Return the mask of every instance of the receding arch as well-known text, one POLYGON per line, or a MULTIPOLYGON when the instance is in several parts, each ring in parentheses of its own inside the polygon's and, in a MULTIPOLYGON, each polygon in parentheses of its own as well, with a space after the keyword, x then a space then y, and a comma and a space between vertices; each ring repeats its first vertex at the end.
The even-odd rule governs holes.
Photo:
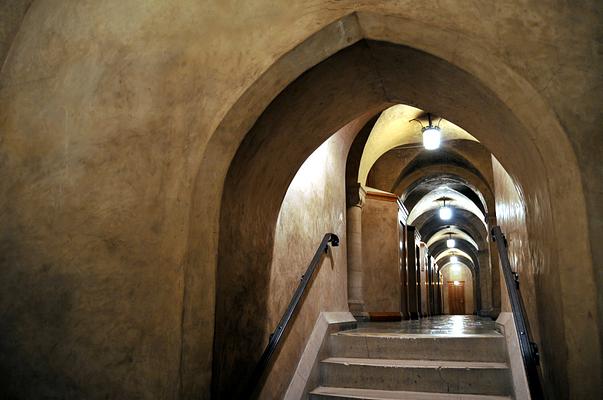
POLYGON ((430 236, 430 237, 426 244, 429 246, 439 240, 444 240, 450 237, 456 239, 462 239, 466 241, 476 248, 474 249, 479 249, 479 246, 475 240, 470 235, 463 231, 455 227, 448 228, 442 229, 430 236))
MULTIPOLYGON (((279 60, 244 92, 211 136, 197 176, 192 203, 188 261, 185 277, 186 294, 183 347, 189 347, 201 339, 195 331, 199 303, 213 303, 213 286, 205 287, 209 294, 197 294, 200 282, 213 282, 216 275, 218 237, 227 226, 227 219, 219 218, 222 195, 233 196, 225 193, 225 178, 237 148, 260 114, 284 87, 301 73, 337 51, 364 37, 413 46, 416 50, 381 42, 370 42, 367 47, 373 65, 379 65, 379 81, 366 93, 357 93, 367 110, 379 110, 388 104, 399 103, 413 104, 430 109, 472 132, 479 132, 478 138, 505 164, 520 183, 541 180, 549 185, 534 188, 526 186, 525 190, 539 208, 529 215, 528 230, 539 234, 545 242, 563 243, 569 239, 588 244, 586 213, 579 171, 573 151, 559 123, 540 95, 518 75, 473 40, 463 41, 462 46, 472 51, 454 51, 444 43, 428 41, 429 35, 415 35, 423 29, 430 29, 434 35, 443 34, 438 28, 409 23, 405 24, 398 18, 373 14, 361 13, 330 24, 279 60), (550 195, 570 189, 579 198, 578 202, 560 199, 551 204, 550 195), (570 231, 561 228, 570 224, 570 216, 563 216, 563 209, 574 209, 571 225, 577 228, 570 231), (443 88, 457 88, 466 94, 459 99, 453 90, 442 93, 443 88), (564 156, 544 159, 541 154, 554 151, 564 156), (478 104, 486 111, 476 116, 471 109, 478 104), (319 44, 322 51, 312 51, 312 47, 319 44), (366 102, 366 95, 376 97, 366 102), (552 214, 561 216, 553 221, 552 214), (412 80, 414 87, 407 85, 412 80)), ((588 247, 577 247, 566 252, 544 254, 550 275, 545 278, 551 290, 563 292, 563 300, 554 300, 543 291, 540 301, 562 302, 559 308, 565 319, 560 328, 578 330, 581 343, 588 343, 589 348, 599 348, 598 340, 586 335, 592 323, 577 315, 567 315, 579 305, 593 311, 594 286, 584 289, 593 294, 587 300, 559 282, 580 276, 593 276, 592 261, 588 247), (578 258, 586 261, 573 270, 558 267, 578 258)), ((597 352, 592 352, 586 357, 582 354, 549 356, 551 365, 546 374, 565 381, 561 368, 567 360, 579 371, 585 371, 591 381, 600 377, 600 360, 597 352)), ((345 121, 340 113, 329 121, 331 127, 341 127, 361 112, 355 108, 346 113, 345 121)), ((195 371, 195 349, 184 358, 185 371, 195 371)), ((184 385, 194 385, 186 380, 194 380, 194 372, 183 377, 184 385)), ((203 320, 212 326, 216 316, 203 316, 203 320)), ((303 146, 301 153, 307 153, 313 145, 303 146)), ((227 284, 224 279, 218 278, 218 285, 227 284)), ((215 348, 215 355, 227 349, 215 348)), ((546 327, 549 321, 539 321, 546 327)))
POLYGON ((448 205, 456 212, 456 210, 462 210, 472 214, 476 219, 481 221, 486 227, 485 216, 479 208, 467 197, 455 190, 447 188, 437 188, 426 194, 415 206, 415 207, 409 210, 408 223, 412 225, 418 225, 415 221, 419 221, 422 216, 436 212, 443 206, 445 200, 440 199, 446 199, 448 205))
POLYGON ((396 186, 392 188, 392 192, 398 194, 402 199, 406 200, 413 188, 419 185, 425 180, 436 177, 448 177, 453 180, 457 180, 473 190, 480 199, 486 213, 494 207, 494 192, 483 178, 457 166, 442 164, 425 167, 414 171, 401 179, 396 186))
MULTIPOLYGON (((472 280, 471 284, 471 288, 473 304, 470 312, 474 314, 478 313, 479 308, 478 301, 476 297, 479 293, 476 287, 476 276, 469 265, 463 262, 455 263, 447 262, 439 269, 438 273, 443 277, 448 273, 455 273, 454 269, 458 268, 463 269, 469 270, 469 274, 472 280)), ((443 285, 442 295, 445 304, 446 295, 445 291, 447 287, 444 280, 443 285)), ((446 308, 444 306, 444 311, 446 308)))
MULTIPOLYGON (((473 294, 475 311, 480 312, 483 306, 482 295, 482 290, 486 290, 483 280, 484 274, 482 272, 477 252, 469 242, 460 239, 457 243, 456 248, 464 265, 466 265, 469 269, 473 278, 473 294)), ((451 257, 452 255, 446 245, 445 240, 440 240, 429 246, 429 251, 434 257, 439 268, 438 272, 446 265, 451 263, 451 257)), ((485 277, 489 276, 486 272, 485 277)))
POLYGON ((436 256, 434 255, 436 263, 440 263, 442 266, 450 262, 454 262, 451 259, 452 256, 455 256, 464 263, 473 267, 473 262, 471 256, 463 251, 459 250, 452 250, 448 249, 443 251, 436 256))
MULTIPOLYGON (((382 155, 374 164, 369 174, 368 182, 369 186, 397 194, 404 202, 408 209, 412 208, 416 202, 408 203, 410 194, 418 187, 429 180, 440 180, 454 182, 464 185, 474 193, 474 197, 479 198, 480 203, 478 207, 482 208, 485 213, 494 209, 494 197, 493 190, 489 182, 471 162, 458 155, 456 164, 451 162, 451 157, 440 158, 436 156, 422 161, 416 159, 421 158, 422 152, 417 149, 410 149, 399 147, 390 150, 382 155), (409 159, 403 154, 410 150, 416 154, 409 159)), ((454 149, 446 149, 438 153, 458 154, 454 149)))
POLYGON ((487 215, 488 209, 483 197, 480 192, 460 178, 460 177, 448 174, 441 175, 423 176, 411 187, 406 190, 401 198, 407 209, 411 209, 427 194, 438 187, 447 187, 460 193, 473 202, 480 211, 482 215, 487 215))
POLYGON ((443 229, 448 225, 463 226, 469 234, 478 244, 487 242, 488 233, 485 224, 479 218, 469 211, 462 209, 456 209, 451 219, 444 221, 439 217, 437 209, 432 209, 415 219, 414 224, 420 232, 424 241, 429 241, 433 234, 443 229))

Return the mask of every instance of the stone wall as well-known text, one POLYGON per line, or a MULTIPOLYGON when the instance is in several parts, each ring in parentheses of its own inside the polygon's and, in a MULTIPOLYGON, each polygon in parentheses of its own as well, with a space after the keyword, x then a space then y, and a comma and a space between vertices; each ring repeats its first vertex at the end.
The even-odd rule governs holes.
MULTIPOLYGON (((0 168, 1 172, 0 287, 2 394, 8 397, 119 398, 209 398, 213 356, 217 276, 221 202, 226 174, 239 145, 264 109, 298 76, 362 38, 393 42, 437 56, 441 64, 413 64, 408 52, 399 57, 407 68, 393 62, 390 71, 406 71, 408 75, 376 80, 380 102, 409 102, 446 116, 484 142, 517 178, 525 192, 528 226, 540 243, 531 243, 545 275, 561 276, 557 283, 541 280, 543 302, 561 296, 561 307, 548 305, 545 348, 555 353, 548 381, 561 397, 590 398, 601 392, 600 338, 603 315, 603 270, 591 260, 601 260, 602 238, 600 146, 601 70, 601 2, 594 0, 563 7, 552 1, 531 0, 521 3, 424 1, 407 8, 390 1, 329 2, 321 0, 279 2, 260 0, 249 6, 226 2, 110 0, 106 1, 34 1, 15 34, 0 73, 0 168), (573 244, 557 252, 563 243, 573 244)), ((325 98, 324 83, 313 103, 325 107, 334 102, 346 109, 368 91, 325 98)), ((290 123, 286 136, 300 138, 312 134, 290 123)), ((331 115, 329 134, 348 122, 331 115)), ((361 60, 345 64, 352 70, 361 60)))
POLYGON ((304 163, 289 186, 278 216, 270 278, 268 330, 273 331, 286 308, 317 247, 325 234, 331 231, 340 237, 340 246, 332 248, 323 259, 292 327, 275 362, 261 398, 270 399, 282 398, 320 312, 325 311, 347 311, 347 280, 345 198, 345 164, 351 139, 349 133, 342 130, 323 143, 304 163))
POLYGON ((400 312, 400 244, 398 220, 398 207, 396 196, 385 193, 377 193, 368 191, 362 211, 363 286, 363 295, 366 312, 400 312))
MULTIPOLYGON (((543 365, 547 366, 550 358, 563 354, 566 350, 562 348, 551 349, 551 341, 554 334, 551 330, 558 321, 557 315, 562 312, 559 297, 550 296, 548 301, 544 301, 545 296, 541 292, 543 287, 559 286, 559 282, 554 282, 555 276, 543 273, 542 269, 538 268, 538 264, 541 260, 542 244, 539 238, 530 238, 527 228, 526 201, 522 190, 495 157, 492 157, 495 189, 496 211, 498 223, 508 242, 508 253, 512 271, 519 273, 521 295, 534 339, 541 347, 541 356, 543 365)), ((501 271, 501 281, 502 305, 503 311, 511 311, 506 284, 501 271)))

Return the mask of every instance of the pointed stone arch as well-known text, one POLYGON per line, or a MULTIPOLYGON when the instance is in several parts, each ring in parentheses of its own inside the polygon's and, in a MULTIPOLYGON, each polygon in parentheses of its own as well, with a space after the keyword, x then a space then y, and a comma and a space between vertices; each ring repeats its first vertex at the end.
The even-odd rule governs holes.
MULTIPOLYGON (((219 378, 225 370, 233 377, 250 366, 248 361, 239 366, 226 354, 247 353, 249 337, 265 337, 265 328, 237 330, 240 322, 229 322, 224 312, 237 297, 263 290, 261 282, 249 281, 237 289, 240 267, 252 265, 252 275, 261 276, 261 268, 268 261, 263 254, 270 245, 270 233, 281 193, 304 158, 331 133, 368 110, 375 113, 394 103, 410 104, 429 109, 471 132, 479 132, 478 138, 506 165, 538 208, 529 214, 528 229, 545 243, 563 243, 569 240, 588 243, 586 212, 579 170, 573 150, 554 113, 531 86, 503 62, 470 38, 451 45, 444 40, 429 40, 433 37, 447 37, 438 28, 391 16, 363 12, 348 16, 325 27, 278 60, 243 93, 208 140, 196 180, 192 203, 188 261, 184 280, 187 288, 184 309, 183 347, 191 349, 183 360, 184 386, 194 386, 195 350, 203 351, 196 343, 208 341, 196 332, 197 309, 216 300, 216 314, 204 318, 210 326, 216 323, 215 338, 231 335, 232 343, 224 346, 218 339, 214 348, 214 377, 217 387, 229 386, 230 380, 219 378), (291 107, 290 100, 300 111, 302 103, 306 111, 292 121, 308 128, 303 141, 273 129, 280 123, 270 117, 291 107), (269 183, 261 182, 261 176, 273 162, 283 162, 287 167, 269 183), (250 191, 262 188, 275 192, 262 200, 267 207, 257 209, 250 191), (573 192, 573 198, 551 201, 552 193, 573 192), (258 223, 251 232, 245 228, 251 220, 258 223), (328 84, 318 92, 308 85, 328 84), (333 101, 341 102, 336 111, 328 107, 333 101), (477 115, 470 109, 480 106, 485 112, 477 115), (310 100, 329 110, 315 110, 310 100), (210 282, 199 295, 200 282, 210 282), (563 214, 566 209, 574 209, 571 218, 563 214), (546 158, 541 155, 550 153, 559 156, 546 158), (266 156, 277 151, 282 155, 266 156), (363 38, 371 40, 354 44, 363 38)), ((567 252, 558 252, 555 245, 543 255, 551 273, 541 278, 546 281, 542 286, 562 297, 557 299, 544 290, 539 301, 558 303, 562 332, 570 328, 583 347, 599 348, 598 340, 589 334, 595 322, 573 313, 576 309, 596 311, 594 286, 574 292, 572 286, 561 283, 593 275, 591 255, 587 247, 576 247, 567 252), (577 268, 560 268, 574 259, 584 260, 577 268)), ((567 361, 583 380, 600 378, 600 352, 548 355, 545 349, 546 375, 564 382, 568 378, 560 373, 567 361)), ((558 346, 566 342, 561 332, 558 346)), ((540 321, 546 331, 549 320, 540 321)))

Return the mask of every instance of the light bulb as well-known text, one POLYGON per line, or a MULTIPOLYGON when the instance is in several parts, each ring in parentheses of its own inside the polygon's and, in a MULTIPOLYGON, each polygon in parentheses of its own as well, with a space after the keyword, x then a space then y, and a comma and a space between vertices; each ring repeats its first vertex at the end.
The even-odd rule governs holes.
POLYGON ((450 261, 454 263, 458 262, 458 257, 454 255, 450 257, 450 261))
POLYGON ((455 246, 455 239, 447 239, 446 244, 448 248, 454 248, 455 246))
POLYGON ((443 220, 447 220, 451 219, 452 215, 452 208, 448 206, 444 206, 439 209, 439 217, 443 220))
POLYGON ((433 150, 439 148, 441 140, 441 136, 440 129, 436 127, 430 126, 423 129, 423 144, 425 149, 429 150, 433 150))

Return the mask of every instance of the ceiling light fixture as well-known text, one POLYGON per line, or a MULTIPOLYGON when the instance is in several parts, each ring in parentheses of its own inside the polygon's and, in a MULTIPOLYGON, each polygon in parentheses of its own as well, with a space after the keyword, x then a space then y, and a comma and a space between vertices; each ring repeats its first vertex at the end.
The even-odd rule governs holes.
POLYGON ((455 239, 454 240, 451 236, 451 233, 449 233, 449 237, 446 242, 447 247, 450 248, 454 248, 456 244, 455 239))
POLYGON ((444 220, 448 220, 452 218, 452 213, 453 215, 452 209, 450 206, 446 206, 446 198, 443 198, 443 205, 439 210, 439 215, 440 219, 444 220))
POLYGON ((422 128, 422 139, 424 148, 428 150, 434 150, 439 148, 441 143, 441 130, 439 126, 442 118, 439 120, 437 125, 432 125, 432 117, 430 113, 427 113, 428 121, 428 125, 424 126, 418 119, 414 119, 409 121, 418 121, 422 128))

